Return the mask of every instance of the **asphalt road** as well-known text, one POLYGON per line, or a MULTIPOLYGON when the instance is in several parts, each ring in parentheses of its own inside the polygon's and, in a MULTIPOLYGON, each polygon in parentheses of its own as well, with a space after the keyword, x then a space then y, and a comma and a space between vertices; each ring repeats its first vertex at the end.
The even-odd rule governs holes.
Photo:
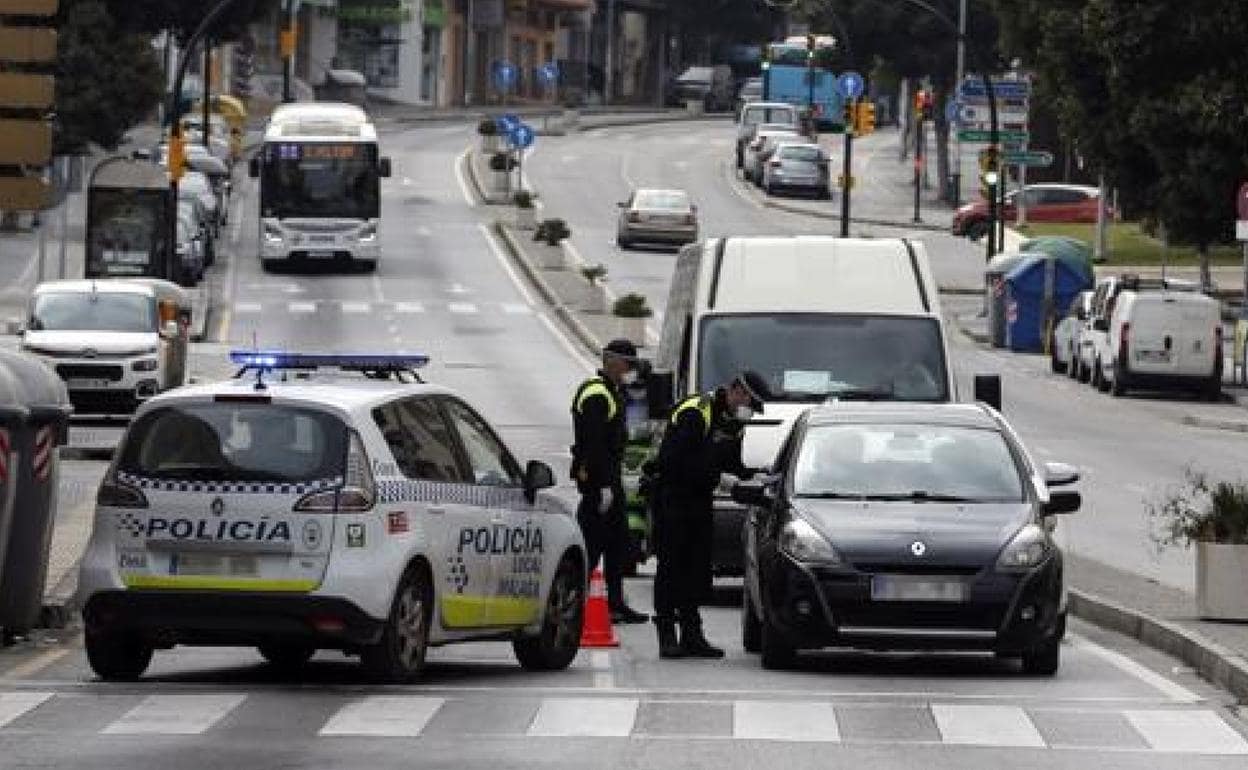
MULTIPOLYGON (((723 662, 660 661, 650 627, 619 627, 620 648, 583 651, 570 671, 546 674, 522 673, 502 642, 435 649, 424 683, 399 687, 370 686, 343 656, 322 653, 300 676, 279 677, 252 650, 187 648, 158 653, 148 676, 130 686, 99 683, 89 672, 78 637, 52 640, 0 657, 0 767, 126 768, 335 767, 751 768, 782 763, 788 767, 975 768, 1010 766, 1054 768, 1240 768, 1248 751, 1248 730, 1225 696, 1156 652, 1074 621, 1063 650, 1063 667, 1054 679, 1026 678, 1012 663, 978 655, 812 655, 797 672, 769 673, 741 649, 733 585, 707 613, 707 635, 729 648, 723 662)), ((456 157, 474 138, 467 127, 435 127, 384 136, 397 173, 384 189, 385 258, 376 275, 265 274, 258 269, 250 217, 237 218, 239 248, 224 281, 232 293, 228 315, 220 318, 221 343, 200 348, 201 373, 218 372, 213 360, 232 344, 333 350, 420 349, 434 356, 427 377, 460 390, 498 426, 519 455, 566 463, 568 395, 587 367, 512 273, 481 226, 493 214, 470 205, 454 170, 456 157)), ((1031 442, 1057 451, 1076 448, 1053 435, 1078 419, 1031 403, 1056 389, 1042 378, 960 345, 960 362, 1003 369, 1012 413, 1031 442)), ((689 174, 702 176, 708 194, 703 211, 722 227, 761 233, 797 225, 728 198, 713 174, 690 163, 689 174)), ((577 222, 610 221, 616 194, 601 180, 570 193, 546 192, 552 210, 565 194, 582 207, 562 209, 581 238, 593 232, 577 222)), ((1098 403, 1157 431, 1146 406, 1098 403)), ((630 580, 630 599, 641 609, 649 607, 649 580, 630 580)), ((1118 433, 1080 449, 1108 459, 1118 433)), ((663 255, 654 255, 645 272, 660 293, 663 255)), ((612 274, 628 288, 627 268, 612 274)), ((1088 527, 1107 519, 1088 514, 1088 527)))

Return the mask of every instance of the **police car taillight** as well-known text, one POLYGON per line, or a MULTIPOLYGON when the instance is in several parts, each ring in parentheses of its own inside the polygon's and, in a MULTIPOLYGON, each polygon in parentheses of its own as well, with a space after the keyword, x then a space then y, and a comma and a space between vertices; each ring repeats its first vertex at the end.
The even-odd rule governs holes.
POLYGON ((97 493, 97 505, 121 508, 147 508, 149 504, 144 494, 140 489, 121 482, 110 476, 105 478, 97 493))
POLYGON ((357 433, 351 431, 344 475, 344 483, 340 488, 311 493, 301 498, 294 506, 296 512, 330 513, 354 513, 370 511, 373 507, 376 499, 375 486, 368 459, 362 442, 357 433))

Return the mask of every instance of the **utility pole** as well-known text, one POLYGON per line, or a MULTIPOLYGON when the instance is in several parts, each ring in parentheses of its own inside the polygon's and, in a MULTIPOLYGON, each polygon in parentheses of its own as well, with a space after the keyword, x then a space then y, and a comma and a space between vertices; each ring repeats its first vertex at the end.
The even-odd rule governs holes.
POLYGON ((616 0, 607 0, 606 36, 604 54, 604 83, 603 104, 607 106, 611 102, 614 86, 615 28, 616 0))
POLYGON ((925 163, 923 125, 928 97, 928 92, 921 90, 916 92, 914 117, 915 135, 914 180, 913 223, 921 223, 921 196, 923 168, 925 163))
MULTIPOLYGON (((955 82, 954 92, 956 97, 965 76, 965 43, 967 16, 967 0, 960 0, 959 7, 955 82)), ((961 198, 962 158, 962 142, 955 131, 954 168, 952 176, 952 202, 955 209, 960 206, 961 198)))
POLYGON ((296 0, 285 0, 284 22, 280 37, 280 51, 283 61, 283 102, 290 103, 294 101, 292 84, 294 64, 293 59, 295 48, 296 0))
POLYGON ((856 100, 850 99, 847 107, 844 130, 844 152, 842 177, 843 181, 840 236, 845 239, 849 237, 851 203, 851 191, 853 186, 852 167, 851 158, 854 132, 857 120, 857 107, 856 100))
POLYGON ((474 100, 473 92, 476 72, 476 40, 475 17, 475 0, 467 0, 466 11, 462 67, 463 87, 463 100, 465 106, 471 106, 474 100))

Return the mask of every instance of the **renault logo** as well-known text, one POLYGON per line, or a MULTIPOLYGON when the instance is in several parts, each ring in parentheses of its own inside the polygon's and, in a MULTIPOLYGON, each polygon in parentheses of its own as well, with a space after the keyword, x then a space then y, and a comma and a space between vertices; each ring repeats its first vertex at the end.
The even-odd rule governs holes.
POLYGON ((218 497, 213 499, 210 505, 211 513, 215 516, 222 516, 224 509, 224 501, 218 497))
POLYGON ((87 358, 93 359, 97 357, 97 351, 92 348, 85 348, 82 353, 82 357, 87 358))
POLYGON ((927 548, 924 542, 915 540, 910 546, 911 553, 916 557, 921 557, 925 555, 927 548))

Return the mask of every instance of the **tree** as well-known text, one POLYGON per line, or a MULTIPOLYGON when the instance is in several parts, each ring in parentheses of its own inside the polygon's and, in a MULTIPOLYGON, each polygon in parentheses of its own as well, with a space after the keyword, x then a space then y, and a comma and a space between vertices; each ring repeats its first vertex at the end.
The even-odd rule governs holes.
MULTIPOLYGON (((204 18, 216 6, 216 0, 108 0, 110 12, 125 29, 156 34, 171 28, 180 42, 185 42, 204 18)), ((211 36, 216 40, 235 40, 243 34, 248 23, 269 12, 278 5, 279 0, 235 0, 234 5, 218 23, 211 36)))
POLYGON ((111 150, 121 143, 126 131, 149 115, 159 102, 163 90, 161 68, 147 36, 121 30, 101 0, 60 0, 56 94, 55 148, 57 154, 81 153, 92 143, 111 150))
POLYGON ((737 43, 765 43, 772 38, 780 17, 779 12, 767 6, 760 0, 675 0, 668 5, 669 24, 677 31, 682 59, 687 62, 720 63, 726 55, 726 46, 737 43))

